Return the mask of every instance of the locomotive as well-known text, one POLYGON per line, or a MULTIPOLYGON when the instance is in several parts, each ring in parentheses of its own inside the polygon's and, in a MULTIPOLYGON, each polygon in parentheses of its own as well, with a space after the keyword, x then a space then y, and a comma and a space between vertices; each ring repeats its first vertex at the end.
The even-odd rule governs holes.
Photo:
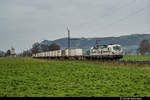
POLYGON ((107 45, 96 45, 95 47, 91 47, 90 52, 90 53, 91 56, 96 55, 122 55, 123 51, 122 53, 122 49, 120 45, 118 44, 111 44, 107 45))
POLYGON ((83 54, 83 49, 79 48, 70 48, 63 50, 58 50, 45 52, 37 53, 32 55, 33 58, 51 59, 69 59, 84 60, 109 60, 107 59, 112 60, 117 60, 123 57, 123 52, 121 46, 118 44, 111 44, 107 45, 97 45, 93 47, 90 48, 90 52, 89 55, 85 54, 83 54))

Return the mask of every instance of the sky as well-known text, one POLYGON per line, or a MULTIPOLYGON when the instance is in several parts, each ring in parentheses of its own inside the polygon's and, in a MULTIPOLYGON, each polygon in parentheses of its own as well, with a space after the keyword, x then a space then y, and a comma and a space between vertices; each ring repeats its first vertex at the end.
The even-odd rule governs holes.
POLYGON ((12 47, 16 48, 16 52, 20 52, 27 49, 31 48, 33 43, 42 41, 43 40, 53 40, 61 38, 67 37, 67 32, 66 28, 68 25, 71 32, 71 37, 102 37, 117 36, 133 34, 150 34, 150 0, 0 0, 0 50, 6 51, 12 47))

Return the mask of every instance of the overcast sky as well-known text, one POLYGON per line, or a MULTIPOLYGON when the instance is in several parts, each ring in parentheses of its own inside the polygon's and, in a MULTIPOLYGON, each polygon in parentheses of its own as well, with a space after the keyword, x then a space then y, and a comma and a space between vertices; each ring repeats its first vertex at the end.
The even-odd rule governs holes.
POLYGON ((131 34, 139 33, 143 33, 150 34, 150 0, 0 0, 0 50, 6 50, 13 46, 16 50, 18 52, 31 47, 34 42, 39 42, 45 39, 50 40, 54 40, 59 38, 66 37, 67 35, 66 27, 69 26, 71 31, 71 37, 98 37, 117 36, 131 34))

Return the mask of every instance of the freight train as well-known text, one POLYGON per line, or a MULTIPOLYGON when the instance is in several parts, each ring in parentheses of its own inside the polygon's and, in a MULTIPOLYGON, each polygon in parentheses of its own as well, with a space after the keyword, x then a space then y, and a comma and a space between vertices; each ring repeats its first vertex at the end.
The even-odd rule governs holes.
POLYGON ((45 52, 37 53, 32 55, 33 58, 51 59, 61 59, 59 60, 63 59, 61 60, 66 59, 70 59, 75 60, 73 59, 80 60, 109 60, 107 59, 112 60, 117 60, 123 57, 123 52, 121 46, 118 44, 111 44, 107 45, 97 45, 93 47, 91 47, 90 52, 89 54, 83 54, 83 50, 80 48, 71 48, 63 50, 58 50, 45 52))

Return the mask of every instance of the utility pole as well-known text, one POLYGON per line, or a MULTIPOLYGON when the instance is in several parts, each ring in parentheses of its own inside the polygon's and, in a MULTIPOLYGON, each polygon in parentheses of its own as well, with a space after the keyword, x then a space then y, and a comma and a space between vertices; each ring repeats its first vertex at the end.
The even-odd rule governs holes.
POLYGON ((67 26, 68 36, 68 50, 70 47, 70 31, 68 27, 67 26))
POLYGON ((71 46, 71 40, 81 40, 79 39, 71 39, 70 36, 70 31, 69 27, 67 27, 68 37, 68 56, 70 56, 71 52, 70 50, 71 46))
POLYGON ((68 56, 70 56, 70 31, 68 27, 67 26, 68 36, 68 56))

